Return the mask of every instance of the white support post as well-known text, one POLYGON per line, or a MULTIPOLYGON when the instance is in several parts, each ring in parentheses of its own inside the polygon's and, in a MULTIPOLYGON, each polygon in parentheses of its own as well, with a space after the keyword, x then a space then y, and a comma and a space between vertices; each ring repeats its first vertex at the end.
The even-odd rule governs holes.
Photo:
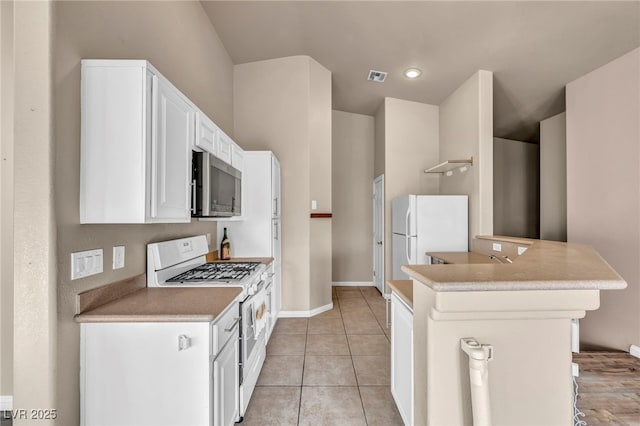
POLYGON ((489 389, 488 376, 488 363, 493 357, 493 346, 479 343, 473 338, 463 338, 461 341, 461 349, 468 355, 469 361, 469 373, 471 389, 471 396, 473 419, 473 426, 491 426, 491 413, 489 389))

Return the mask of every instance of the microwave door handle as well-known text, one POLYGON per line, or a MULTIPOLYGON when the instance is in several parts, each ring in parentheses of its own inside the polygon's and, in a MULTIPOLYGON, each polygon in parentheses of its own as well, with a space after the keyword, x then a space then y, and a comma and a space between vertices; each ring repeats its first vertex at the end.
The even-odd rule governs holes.
POLYGON ((211 201, 210 196, 210 183, 211 185, 210 176, 210 169, 211 165, 210 160, 211 155, 207 153, 203 153, 202 172, 202 190, 201 195, 202 199, 201 201, 202 209, 201 216, 209 216, 210 212, 211 201))
POLYGON ((196 180, 194 179, 191 184, 192 188, 191 208, 191 210, 192 214, 196 214, 196 199, 197 195, 196 188, 196 180))

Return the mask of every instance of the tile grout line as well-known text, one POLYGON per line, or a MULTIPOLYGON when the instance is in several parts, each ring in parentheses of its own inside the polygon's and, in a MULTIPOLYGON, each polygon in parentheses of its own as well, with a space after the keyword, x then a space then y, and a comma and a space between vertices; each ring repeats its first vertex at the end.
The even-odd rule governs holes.
POLYGON ((307 319, 307 326, 305 336, 305 342, 303 356, 302 377, 301 376, 300 392, 298 412, 297 425, 301 424, 300 423, 301 410, 302 402, 302 396, 304 381, 304 373, 306 361, 306 350, 308 338, 309 332, 308 334, 309 326, 309 319, 307 319))
MULTIPOLYGON (((352 364, 354 375, 356 382, 356 387, 361 404, 362 411, 366 426, 368 423, 366 412, 364 408, 364 404, 363 402, 359 384, 358 383, 358 379, 351 349, 349 341, 349 336, 346 332, 346 326, 344 326, 344 318, 342 315, 342 309, 340 305, 340 311, 341 319, 343 323, 343 326, 345 330, 345 336, 347 340, 347 344, 352 364)), ((337 296, 338 303, 340 304, 340 298, 341 297, 337 296)), ((360 292, 361 296, 362 294, 361 290, 360 292)))
MULTIPOLYGON (((378 319, 374 312, 374 317, 376 321, 377 324, 382 328, 383 332, 383 333, 389 342, 390 344, 390 337, 384 332, 386 327, 386 323, 383 327, 378 320, 378 319)), ((369 302, 369 301, 362 291, 363 290, 360 290, 363 297, 369 308, 372 312, 373 314, 373 310, 371 305, 369 302)), ((383 297, 383 301, 384 299, 386 304, 387 303, 386 301, 383 297)))
MULTIPOLYGON (((349 345, 349 350, 351 355, 352 363, 354 370, 354 374, 356 378, 357 388, 363 412, 365 423, 367 426, 369 423, 363 401, 360 386, 359 384, 354 361, 350 346, 349 345)), ((365 297, 365 302, 369 308, 372 312, 373 313, 370 306, 366 300, 366 298, 365 297)), ((364 293, 363 295, 362 290, 359 289, 362 296, 364 299, 364 293)), ((346 332, 346 327, 345 329, 345 334, 346 332)), ((375 319, 375 314, 374 317, 375 319)), ((347 339, 348 341, 348 336, 347 339)))

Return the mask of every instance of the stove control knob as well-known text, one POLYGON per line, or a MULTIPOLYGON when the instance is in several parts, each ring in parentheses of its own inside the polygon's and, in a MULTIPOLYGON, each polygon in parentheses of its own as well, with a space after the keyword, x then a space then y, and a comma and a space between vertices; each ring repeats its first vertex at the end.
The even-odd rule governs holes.
POLYGON ((261 275, 260 279, 264 281, 266 281, 269 277, 267 273, 266 272, 262 272, 264 273, 261 273, 261 275))
POLYGON ((251 296, 255 294, 256 290, 255 286, 252 286, 248 288, 248 295, 251 296))

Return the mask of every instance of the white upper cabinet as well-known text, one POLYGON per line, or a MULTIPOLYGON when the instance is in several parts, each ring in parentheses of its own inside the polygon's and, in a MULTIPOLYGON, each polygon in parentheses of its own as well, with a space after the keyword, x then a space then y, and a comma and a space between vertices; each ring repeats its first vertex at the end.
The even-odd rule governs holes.
POLYGON ((80 188, 80 223, 165 223, 190 221, 190 151, 194 144, 195 106, 145 60, 83 60, 81 88, 81 165, 80 188))
POLYGON ((196 113, 196 134, 195 145, 202 150, 215 155, 217 154, 217 143, 220 130, 213 121, 208 118, 205 114, 198 110, 196 113))
POLYGON ((228 164, 231 164, 232 148, 234 144, 233 140, 222 131, 220 130, 218 134, 217 148, 217 152, 214 154, 220 159, 228 164))
POLYGON ((83 60, 81 87, 81 140, 80 223, 178 223, 191 221, 191 150, 206 151, 242 171, 243 150, 146 60, 83 60))
POLYGON ((151 186, 151 221, 186 222, 190 221, 190 195, 191 157, 190 152, 193 138, 195 110, 188 100, 167 81, 160 77, 156 102, 155 131, 152 137, 151 186))
POLYGON ((237 144, 233 143, 231 147, 231 166, 242 172, 244 164, 244 152, 237 144))

